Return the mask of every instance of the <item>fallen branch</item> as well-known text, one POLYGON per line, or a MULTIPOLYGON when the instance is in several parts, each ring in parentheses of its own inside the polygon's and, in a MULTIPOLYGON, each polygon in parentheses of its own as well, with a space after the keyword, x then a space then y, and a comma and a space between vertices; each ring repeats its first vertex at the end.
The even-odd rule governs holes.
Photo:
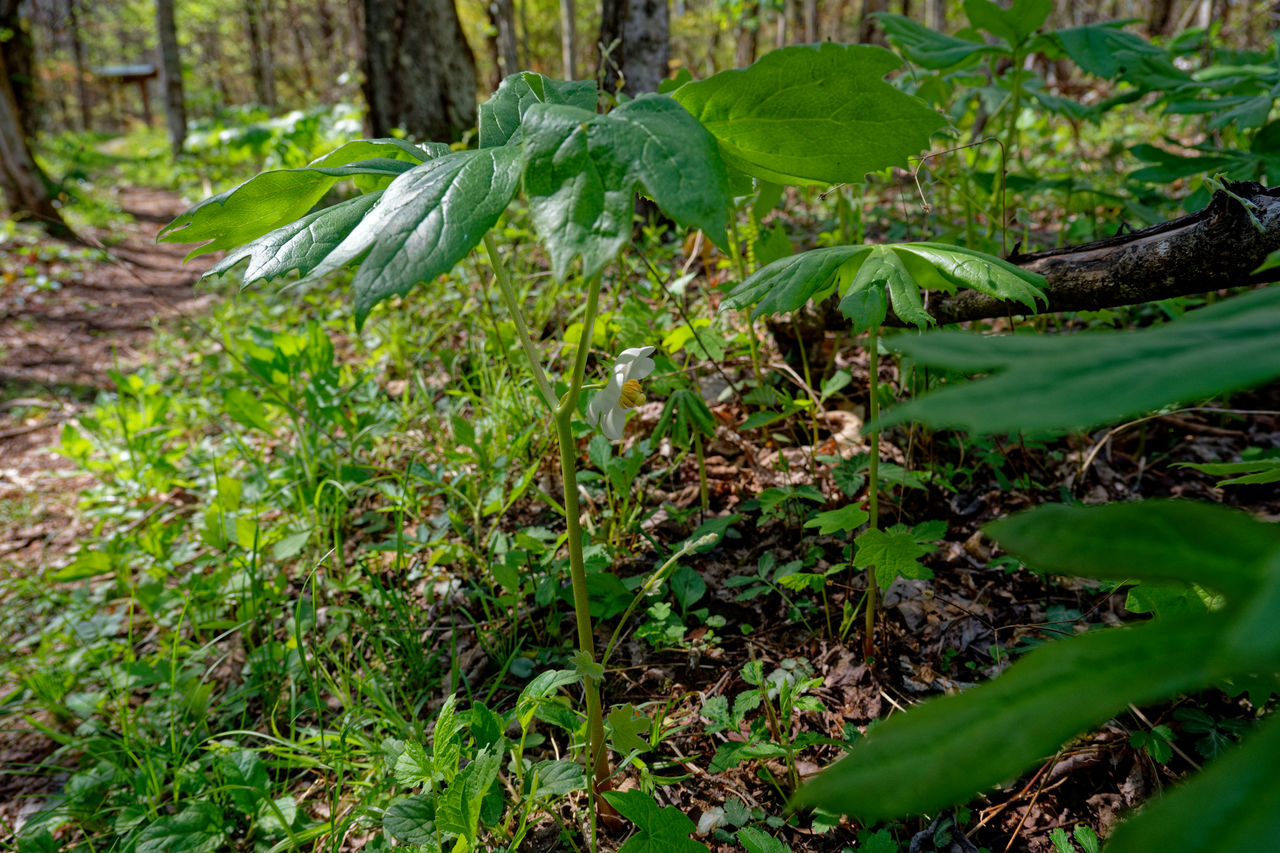
MULTIPOLYGON (((1137 231, 1086 244, 1030 254, 1014 254, 1009 261, 1046 277, 1047 311, 1096 310, 1279 280, 1280 268, 1254 274, 1269 253, 1280 248, 1280 188, 1265 188, 1253 181, 1231 184, 1227 188, 1257 206, 1253 211, 1262 229, 1255 226, 1241 203, 1220 190, 1203 211, 1137 231)), ((1026 306, 967 290, 932 301, 927 310, 942 325, 972 320, 1028 314, 1026 306)), ((888 324, 906 325, 891 313, 888 324)))

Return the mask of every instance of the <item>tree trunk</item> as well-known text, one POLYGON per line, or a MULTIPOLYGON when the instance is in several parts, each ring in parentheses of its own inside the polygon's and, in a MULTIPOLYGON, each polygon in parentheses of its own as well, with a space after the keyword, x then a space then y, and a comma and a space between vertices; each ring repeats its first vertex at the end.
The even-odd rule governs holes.
POLYGON ((276 95, 270 43, 270 33, 267 20, 265 0, 244 0, 244 10, 246 17, 251 70, 255 88, 255 100, 270 111, 276 108, 276 95))
POLYGON ((818 42, 818 0, 802 0, 804 41, 808 44, 812 44, 818 42))
POLYGON ((23 138, 33 138, 37 130, 37 112, 34 107, 34 46, 25 22, 19 14, 20 0, 0 0, 0 50, 4 55, 8 70, 6 76, 16 107, 23 138))
POLYGON ((885 41, 883 34, 872 15, 876 12, 887 10, 887 0, 863 0, 862 7, 862 12, 859 25, 858 38, 859 43, 871 43, 883 45, 885 41))
POLYGON ((302 75, 304 89, 302 101, 309 104, 310 99, 319 99, 319 94, 316 90, 315 81, 312 69, 308 34, 302 24, 302 18, 292 0, 286 0, 285 9, 299 64, 302 75))
POLYGON ((600 42, 607 46, 616 40, 618 44, 600 70, 606 92, 620 90, 630 96, 657 90, 659 84, 667 77, 669 61, 669 20, 667 0, 603 0, 600 42))
POLYGON ((85 131, 90 130, 90 107, 87 94, 83 39, 80 32, 77 7, 79 0, 68 0, 68 16, 70 44, 75 76, 75 87, 79 110, 80 130, 85 131))
MULTIPOLYGON (((515 9, 513 0, 489 0, 488 13, 494 31, 493 44, 497 70, 498 81, 520 70, 515 22, 515 9)), ((496 83, 491 88, 496 89, 496 83)))
POLYGON ((758 48, 758 34, 760 23, 760 5, 758 1, 746 5, 737 29, 737 39, 734 64, 738 68, 744 68, 755 62, 758 48))
POLYGON ((364 0, 366 44, 364 91, 369 108, 369 124, 374 136, 387 136, 393 127, 401 127, 415 138, 443 141, 456 140, 476 122, 476 76, 473 54, 465 38, 452 0, 364 0))
MULTIPOLYGON (((17 102, 14 94, 6 61, 7 50, 0 46, 0 194, 8 205, 10 213, 16 220, 30 219, 37 222, 52 236, 64 239, 75 237, 54 205, 47 180, 29 151, 17 102)), ((6 25, 6 19, 0 17, 0 26, 6 25)), ((14 8, 15 16, 11 20, 16 24, 16 3, 14 8)), ((16 27, 8 27, 16 32, 16 27)))
POLYGON ((181 155, 185 139, 186 121, 181 63, 174 16, 174 0, 156 0, 156 17, 161 63, 161 82, 164 95, 167 128, 173 157, 177 158, 181 155))
POLYGON ((1154 37, 1167 35, 1169 26, 1172 20, 1173 0, 1151 0, 1148 21, 1148 36, 1154 37))
MULTIPOLYGON (((562 64, 564 79, 569 80, 576 80, 576 11, 575 0, 560 0, 560 27, 562 64)), ((604 42, 606 49, 610 42, 604 42)))

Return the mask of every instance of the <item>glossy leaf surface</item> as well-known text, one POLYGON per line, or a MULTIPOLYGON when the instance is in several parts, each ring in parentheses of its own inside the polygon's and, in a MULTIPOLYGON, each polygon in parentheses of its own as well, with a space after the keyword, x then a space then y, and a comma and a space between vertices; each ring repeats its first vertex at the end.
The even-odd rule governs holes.
POLYGON ((519 143, 521 136, 521 126, 524 115, 531 106, 542 103, 568 105, 593 111, 598 97, 595 81, 556 81, 532 71, 523 71, 509 76, 503 80, 496 92, 478 108, 479 147, 484 148, 504 145, 510 142, 519 143))
POLYGON ((795 46, 773 51, 746 69, 723 71, 703 81, 688 83, 672 94, 717 138, 726 162, 757 178, 780 184, 861 183, 868 172, 907 164, 907 158, 928 147, 931 134, 947 122, 920 100, 893 87, 882 78, 902 62, 888 51, 875 46, 824 44, 813 46, 795 46))

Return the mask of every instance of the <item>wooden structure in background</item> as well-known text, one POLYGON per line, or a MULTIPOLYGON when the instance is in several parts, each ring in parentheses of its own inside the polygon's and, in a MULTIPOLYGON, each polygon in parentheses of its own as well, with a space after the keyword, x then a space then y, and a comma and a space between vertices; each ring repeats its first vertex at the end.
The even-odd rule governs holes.
POLYGON ((115 112, 120 115, 117 96, 118 90, 131 83, 137 85, 141 101, 144 121, 149 126, 153 124, 153 120, 150 100, 149 81, 159 78, 159 71, 155 65, 147 64, 137 64, 133 65, 101 66, 91 68, 93 76, 105 83, 109 93, 109 99, 115 112))

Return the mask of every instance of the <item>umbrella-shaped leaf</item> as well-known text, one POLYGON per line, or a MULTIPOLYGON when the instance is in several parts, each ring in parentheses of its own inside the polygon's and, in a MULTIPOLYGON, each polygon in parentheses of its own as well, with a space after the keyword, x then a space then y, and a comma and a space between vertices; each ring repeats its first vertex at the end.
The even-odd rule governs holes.
POLYGON ((861 183, 867 173, 893 166, 905 166, 908 158, 928 146, 931 134, 946 124, 945 119, 917 98, 898 90, 882 78, 902 64, 900 58, 876 46, 824 44, 782 48, 767 54, 747 69, 723 71, 703 81, 687 83, 672 94, 718 139, 725 161, 755 177, 781 184, 861 183))
POLYGON ((556 277, 564 278, 575 256, 582 258, 584 277, 596 274, 630 238, 634 197, 638 185, 670 216, 682 224, 702 229, 718 246, 727 246, 728 181, 713 138, 668 96, 654 95, 635 99, 604 115, 564 105, 533 105, 524 116, 525 185, 535 226, 546 242, 556 277))
POLYGON ((938 32, 911 19, 895 13, 879 12, 874 14, 890 39, 897 45, 910 61, 924 68, 935 70, 941 70, 961 65, 987 53, 1008 53, 1007 49, 938 32))
POLYGON ((570 105, 593 111, 597 98, 597 88, 594 81, 556 81, 532 71, 522 71, 504 78, 497 91, 478 109, 479 146, 483 148, 505 145, 509 142, 519 143, 523 116, 530 106, 541 103, 570 105))
POLYGON ((924 395, 892 410, 879 422, 881 427, 914 419, 938 427, 957 427, 980 433, 1043 432, 1091 427, 1148 411, 1173 402, 1198 400, 1218 393, 1256 386, 1280 375, 1280 288, 1273 287, 1227 300, 1160 327, 1136 331, 1050 337, 1028 336, 983 337, 963 332, 940 332, 916 337, 900 336, 891 344, 921 363, 969 371, 989 371, 992 376, 924 395))
POLYGON ((431 143, 425 150, 399 139, 376 139, 351 142, 301 168, 265 172, 193 206, 162 229, 157 239, 172 242, 203 243, 188 254, 187 259, 209 252, 234 248, 249 242, 306 214, 334 184, 345 179, 361 176, 392 178, 410 169, 416 164, 448 152, 448 146, 431 143))
POLYGON ((722 302, 721 308, 745 308, 755 305, 752 317, 798 310, 811 299, 833 285, 835 274, 846 263, 865 256, 873 249, 870 245, 821 248, 784 258, 767 265, 738 284, 722 302))
POLYGON ((230 253, 204 275, 211 276, 225 274, 240 261, 250 258, 242 279, 245 284, 260 280, 271 280, 293 271, 305 276, 318 267, 349 234, 383 194, 379 191, 364 194, 310 214, 277 229, 230 253))

